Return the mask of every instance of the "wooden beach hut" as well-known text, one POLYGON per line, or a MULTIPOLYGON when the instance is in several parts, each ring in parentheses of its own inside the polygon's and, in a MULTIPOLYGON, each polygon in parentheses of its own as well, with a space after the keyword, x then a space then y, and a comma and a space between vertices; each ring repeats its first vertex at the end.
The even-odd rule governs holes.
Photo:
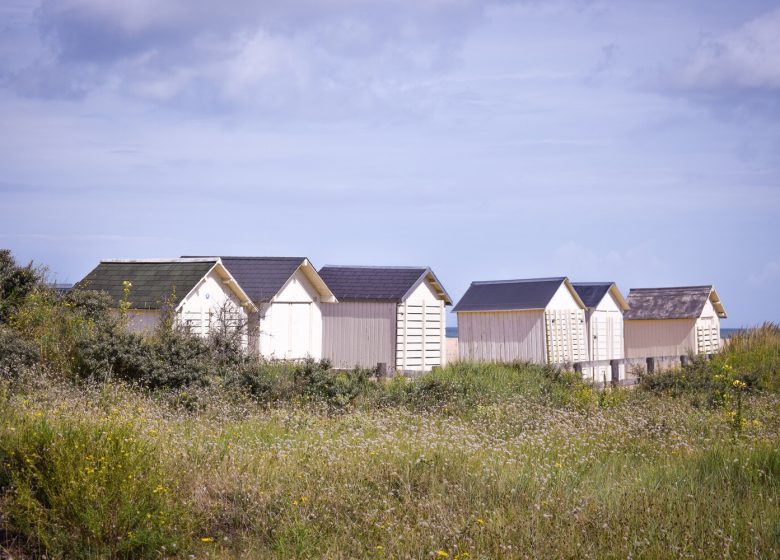
POLYGON ((117 260, 104 260, 83 279, 76 284, 77 288, 105 291, 110 295, 118 307, 125 297, 125 282, 127 282, 127 299, 129 308, 126 313, 129 330, 136 332, 150 332, 159 325, 163 309, 170 308, 175 314, 175 321, 187 326, 196 335, 206 337, 219 319, 239 326, 246 331, 242 342, 246 348, 249 343, 247 324, 249 315, 257 311, 249 296, 235 280, 219 258, 178 258, 173 259, 117 260))
MULTIPOLYGON (((583 368, 583 376, 597 382, 601 382, 605 379, 612 380, 612 372, 609 360, 624 358, 624 334, 623 315, 629 308, 627 302, 614 282, 596 282, 580 283, 576 282, 572 285, 587 308, 585 321, 589 360, 602 363, 591 365, 583 368)), ((619 364, 619 380, 625 379, 625 364, 619 364)))
POLYGON ((446 363, 445 340, 445 306, 452 304, 451 299, 432 270, 427 267, 326 266, 320 269, 319 274, 333 291, 339 303, 323 308, 323 355, 337 368, 374 367, 384 363, 389 371, 415 372, 426 371, 446 363))
POLYGON ((713 285, 701 286, 631 289, 628 296, 629 309, 624 315, 625 351, 627 358, 638 358, 708 354, 720 351, 720 319, 726 318, 726 312, 713 285))
POLYGON ((258 311, 250 316, 251 349, 266 359, 273 360, 301 360, 307 358, 322 359, 322 309, 338 301, 309 260, 304 257, 249 257, 223 256, 221 261, 247 293, 258 311))
POLYGON ((568 279, 564 277, 550 278, 473 282, 453 310, 458 316, 458 342, 460 359, 464 361, 489 362, 502 362, 525 361, 538 363, 563 364, 588 360, 588 351, 586 339, 585 314, 586 307, 568 279))

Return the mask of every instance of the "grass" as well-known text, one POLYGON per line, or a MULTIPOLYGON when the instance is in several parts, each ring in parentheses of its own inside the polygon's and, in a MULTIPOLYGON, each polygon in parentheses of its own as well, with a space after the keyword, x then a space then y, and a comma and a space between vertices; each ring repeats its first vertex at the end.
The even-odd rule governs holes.
POLYGON ((722 557, 775 557, 780 545, 780 400, 774 393, 745 393, 744 428, 737 431, 724 408, 695 406, 687 399, 637 390, 606 401, 570 379, 551 379, 542 368, 517 366, 472 366, 461 364, 412 382, 396 382, 363 394, 352 405, 336 408, 315 398, 268 404, 213 387, 190 390, 189 399, 198 406, 179 406, 180 394, 141 391, 121 384, 81 385, 52 382, 7 386, 0 396, 0 544, 14 557, 46 555, 51 558, 152 558, 182 556, 221 558, 459 558, 589 557, 593 558, 722 557))

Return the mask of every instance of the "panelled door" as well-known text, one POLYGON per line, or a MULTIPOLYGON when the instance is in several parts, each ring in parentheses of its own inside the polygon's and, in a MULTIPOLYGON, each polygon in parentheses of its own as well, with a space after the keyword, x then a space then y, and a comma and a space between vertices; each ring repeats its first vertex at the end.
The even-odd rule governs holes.
POLYGON ((585 337, 585 316, 583 310, 545 310, 547 361, 552 364, 564 364, 587 360, 588 349, 585 337))
POLYGON ((402 371, 429 371, 435 366, 443 365, 444 313, 443 302, 419 301, 417 302, 405 302, 398 305, 397 312, 396 358, 397 368, 402 371))

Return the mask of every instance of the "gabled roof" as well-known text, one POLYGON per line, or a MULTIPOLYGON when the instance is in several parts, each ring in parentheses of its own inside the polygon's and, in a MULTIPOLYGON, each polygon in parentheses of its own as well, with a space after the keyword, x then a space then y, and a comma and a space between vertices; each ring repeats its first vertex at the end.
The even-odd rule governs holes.
POLYGON ((254 303, 265 303, 271 301, 297 271, 301 269, 320 295, 322 301, 327 303, 336 302, 333 294, 306 257, 262 257, 222 256, 221 261, 247 293, 254 303))
POLYGON ((715 290, 712 285, 658 288, 631 289, 628 297, 629 311, 625 313, 624 318, 628 320, 677 319, 699 318, 708 299, 712 302, 714 308, 719 317, 726 318, 726 313, 715 290))
POLYGON ((473 282, 452 312, 542 310, 546 308, 562 284, 566 285, 578 305, 584 309, 584 304, 566 277, 473 282))
POLYGON ((322 277, 340 301, 357 301, 366 300, 392 302, 400 303, 406 299, 422 282, 427 281, 431 284, 440 299, 444 300, 445 304, 451 305, 451 299, 431 269, 427 267, 396 267, 348 266, 325 266, 318 271, 322 277))
POLYGON ((117 305, 124 297, 124 281, 131 282, 128 299, 133 309, 159 309, 166 305, 172 305, 175 309, 211 270, 215 269, 228 287, 232 291, 238 296, 243 305, 253 307, 247 295, 233 279, 218 258, 181 258, 173 259, 120 260, 116 259, 104 260, 83 279, 75 285, 79 288, 104 291, 108 293, 117 305))
POLYGON ((614 282, 574 282, 572 285, 580 297, 587 308, 592 309, 597 307, 608 293, 611 292, 619 307, 624 311, 628 310, 629 306, 614 282))

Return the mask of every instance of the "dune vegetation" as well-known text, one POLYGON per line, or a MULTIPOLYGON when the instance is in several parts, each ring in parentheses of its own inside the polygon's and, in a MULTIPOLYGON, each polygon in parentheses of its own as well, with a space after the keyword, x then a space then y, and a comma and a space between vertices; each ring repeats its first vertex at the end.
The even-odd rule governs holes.
POLYGON ((101 294, 87 292, 53 293, 40 284, 40 271, 17 266, 6 253, 0 279, 0 554, 15 558, 661 558, 774 558, 780 549, 780 404, 779 385, 780 329, 771 324, 736 337, 713 361, 693 361, 686 369, 647 376, 637 389, 594 389, 569 372, 528 364, 455 364, 415 379, 375 380, 369 370, 332 371, 326 363, 264 363, 243 355, 223 338, 205 341, 169 328, 144 337, 129 333, 101 294))

